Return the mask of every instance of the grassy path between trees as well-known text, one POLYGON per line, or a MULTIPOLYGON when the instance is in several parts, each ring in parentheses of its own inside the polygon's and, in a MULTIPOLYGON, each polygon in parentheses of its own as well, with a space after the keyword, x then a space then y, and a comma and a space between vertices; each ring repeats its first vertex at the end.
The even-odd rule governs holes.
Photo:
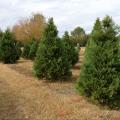
POLYGON ((72 82, 58 82, 50 83, 43 80, 37 81, 32 75, 32 62, 27 60, 20 60, 18 64, 4 65, 0 63, 0 120, 16 120, 14 119, 27 120, 120 120, 120 111, 113 110, 109 110, 105 108, 101 108, 97 106, 87 102, 82 96, 80 96, 75 92, 74 83, 79 74, 79 63, 74 67, 73 72, 72 82))

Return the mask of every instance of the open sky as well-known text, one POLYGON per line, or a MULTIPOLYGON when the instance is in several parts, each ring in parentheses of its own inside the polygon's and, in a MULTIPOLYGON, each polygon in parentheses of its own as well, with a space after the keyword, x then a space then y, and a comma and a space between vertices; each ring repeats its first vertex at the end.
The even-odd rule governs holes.
POLYGON ((80 26, 84 28, 87 31, 85 32, 90 32, 92 28, 94 22, 97 17, 103 18, 105 15, 109 15, 112 16, 115 22, 120 25, 120 0, 1 0, 0 3, 0 25, 1 29, 5 30, 8 26, 11 27, 20 20, 24 18, 28 18, 31 14, 32 13, 37 13, 35 12, 42 13, 46 18, 53 17, 61 36, 63 33, 63 32, 67 30, 70 31, 76 27, 76 26, 80 26))

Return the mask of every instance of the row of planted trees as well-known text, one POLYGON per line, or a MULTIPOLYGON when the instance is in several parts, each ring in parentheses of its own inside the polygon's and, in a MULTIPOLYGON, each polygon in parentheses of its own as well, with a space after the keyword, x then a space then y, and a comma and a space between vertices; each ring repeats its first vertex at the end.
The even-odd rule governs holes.
POLYGON ((53 18, 51 18, 46 25, 45 29, 43 33, 43 36, 40 42, 39 42, 33 37, 27 44, 21 45, 20 42, 17 41, 13 33, 8 29, 4 32, 1 32, 0 39, 0 60, 4 63, 16 63, 19 58, 22 57, 28 59, 34 60, 34 68, 35 74, 38 78, 43 77, 49 79, 58 79, 65 77, 66 77, 71 74, 71 68, 78 60, 78 53, 79 49, 75 48, 72 41, 70 39, 68 32, 65 32, 64 36, 61 38, 58 37, 58 33, 57 28, 54 23, 53 18))
MULTIPOLYGON (((119 39, 118 35, 119 33, 118 28, 113 21, 109 16, 106 16, 103 20, 97 19, 94 25, 89 41, 88 41, 84 59, 80 74, 80 76, 77 81, 77 88, 80 93, 88 98, 93 101, 102 104, 108 105, 111 107, 120 107, 120 52, 119 39)), ((71 70, 72 66, 78 61, 78 57, 79 49, 76 49, 70 39, 68 32, 65 32, 64 36, 61 38, 58 37, 58 33, 57 28, 54 23, 52 18, 51 17, 46 25, 41 41, 38 46, 38 44, 33 37, 32 42, 31 42, 24 47, 22 54, 25 58, 29 58, 34 60, 34 68, 33 66, 35 76, 38 78, 44 78, 48 80, 61 80, 66 79, 72 75, 71 70)), ((19 59, 21 54, 21 50, 19 44, 15 39, 12 34, 8 29, 5 33, 1 33, 0 36, 0 60, 4 62, 5 63, 14 63, 19 59)))
POLYGON ((19 58, 22 57, 28 59, 34 60, 35 56, 36 56, 36 52, 38 47, 37 41, 33 39, 29 40, 31 41, 27 43, 28 44, 23 45, 19 42, 16 39, 13 33, 8 29, 4 32, 1 31, 0 34, 0 60, 5 63, 16 63, 19 58))
MULTIPOLYGON (((77 81, 77 88, 79 92, 87 97, 91 100, 98 103, 107 105, 110 107, 120 107, 120 55, 119 36, 118 38, 119 32, 118 26, 116 26, 112 19, 108 16, 106 16, 101 22, 98 18, 96 21, 86 48, 85 57, 81 71, 80 76, 77 81)), ((43 36, 44 36, 42 41, 37 52, 37 56, 35 60, 34 67, 35 75, 39 78, 44 78, 52 80, 56 80, 65 78, 71 75, 71 67, 77 62, 78 58, 78 52, 75 51, 75 49, 70 42, 70 39, 68 34, 67 31, 61 41, 58 37, 58 34, 56 26, 54 24, 52 19, 50 19, 48 23, 43 36)))

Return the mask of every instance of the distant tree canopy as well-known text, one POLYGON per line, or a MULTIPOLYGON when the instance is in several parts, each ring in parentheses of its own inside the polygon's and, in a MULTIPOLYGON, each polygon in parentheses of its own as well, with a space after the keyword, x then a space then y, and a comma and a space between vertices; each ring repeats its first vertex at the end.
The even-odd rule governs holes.
POLYGON ((74 45, 80 44, 78 45, 81 46, 85 46, 87 42, 89 35, 86 35, 86 34, 83 28, 79 27, 76 27, 71 33, 71 39, 74 45))
POLYGON ((21 21, 17 24, 13 26, 12 31, 14 33, 17 40, 22 42, 23 43, 27 42, 28 41, 32 38, 33 38, 34 36, 35 40, 39 41, 41 39, 42 35, 43 32, 46 24, 44 16, 40 14, 33 14, 33 16, 31 18, 24 20, 21 21))
POLYGON ((76 36, 80 37, 78 36, 82 35, 85 35, 85 33, 84 29, 80 27, 76 27, 71 33, 71 35, 76 36))

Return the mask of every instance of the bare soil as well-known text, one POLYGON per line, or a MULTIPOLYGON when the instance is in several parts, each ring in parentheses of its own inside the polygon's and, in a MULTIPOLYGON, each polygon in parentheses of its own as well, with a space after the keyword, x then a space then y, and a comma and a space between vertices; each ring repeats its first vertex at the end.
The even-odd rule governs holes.
POLYGON ((81 96, 76 92, 75 85, 76 80, 78 77, 80 72, 80 68, 84 55, 83 57, 84 52, 84 48, 83 47, 80 53, 80 57, 83 58, 74 66, 73 71, 72 69, 73 74, 72 78, 68 81, 64 82, 47 82, 44 80, 38 80, 33 76, 32 65, 33 67, 33 62, 28 60, 21 59, 17 64, 3 65, 5 64, 0 63, 0 120, 120 120, 120 111, 118 110, 109 110, 111 109, 101 107, 88 102, 85 98, 81 96))

